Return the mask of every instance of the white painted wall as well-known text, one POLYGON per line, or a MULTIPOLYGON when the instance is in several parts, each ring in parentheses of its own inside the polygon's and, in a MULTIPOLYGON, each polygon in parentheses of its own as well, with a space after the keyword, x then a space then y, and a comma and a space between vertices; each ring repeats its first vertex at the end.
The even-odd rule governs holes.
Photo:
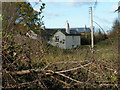
POLYGON ((81 41, 80 36, 66 36, 66 49, 71 49, 81 45, 81 41))
POLYGON ((65 48, 66 50, 66 42, 63 40, 67 39, 65 38, 66 36, 60 31, 59 31, 55 33, 52 39, 49 43, 53 45, 53 46, 57 46, 61 48, 65 48), (59 36, 59 42, 55 42, 55 36, 59 36), (64 42, 64 43, 63 44, 63 42, 64 42))
POLYGON ((50 42, 49 40, 49 44, 50 44, 54 46, 58 46, 56 47, 67 49, 71 49, 81 45, 81 40, 80 36, 68 36, 64 35, 61 31, 59 31, 55 33, 51 40, 50 42), (55 42, 55 36, 59 36, 59 42, 55 42), (64 42, 64 43, 63 44, 63 42, 64 42), (74 47, 73 48, 73 46, 74 46, 74 47))

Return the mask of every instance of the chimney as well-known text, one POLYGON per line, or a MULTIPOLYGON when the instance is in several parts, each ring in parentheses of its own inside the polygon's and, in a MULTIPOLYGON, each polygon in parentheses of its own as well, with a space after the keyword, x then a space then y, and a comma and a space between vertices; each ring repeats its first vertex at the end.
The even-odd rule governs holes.
POLYGON ((69 24, 67 20, 66 22, 66 33, 69 34, 70 34, 69 24))
POLYGON ((85 38, 87 38, 87 29, 86 24, 84 29, 85 33, 85 38))
POLYGON ((86 33, 87 29, 86 25, 85 24, 84 30, 86 33))

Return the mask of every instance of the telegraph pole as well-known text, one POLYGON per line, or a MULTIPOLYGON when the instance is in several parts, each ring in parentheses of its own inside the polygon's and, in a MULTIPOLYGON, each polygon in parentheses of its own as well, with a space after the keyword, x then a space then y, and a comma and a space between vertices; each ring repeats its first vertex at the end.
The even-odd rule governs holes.
POLYGON ((91 42, 92 52, 93 54, 94 48, 94 37, 93 24, 93 18, 92 7, 90 7, 90 17, 91 29, 91 42))

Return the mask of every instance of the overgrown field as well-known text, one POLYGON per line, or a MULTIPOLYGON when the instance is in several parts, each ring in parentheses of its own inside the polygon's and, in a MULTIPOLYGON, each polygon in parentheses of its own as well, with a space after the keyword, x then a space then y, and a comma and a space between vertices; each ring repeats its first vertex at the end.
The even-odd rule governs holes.
POLYGON ((67 50, 61 49, 50 45, 46 45, 46 41, 48 40, 47 35, 48 34, 44 31, 45 27, 43 24, 43 20, 42 22, 44 16, 42 16, 43 9, 45 8, 45 4, 43 3, 34 3, 39 6, 39 11, 35 11, 29 2, 17 2, 15 3, 11 2, 7 3, 6 2, 2 3, 2 5, 3 10, 1 20, 2 18, 2 41, 1 39, 2 45, 2 49, 1 53, 2 59, 2 72, 0 75, 2 75, 2 88, 5 89, 14 89, 19 90, 17 89, 24 90, 28 89, 37 90, 59 90, 69 88, 78 89, 82 88, 83 89, 89 88, 90 89, 99 89, 104 90, 117 89, 120 87, 119 82, 120 84, 120 78, 119 74, 120 69, 118 69, 119 65, 118 58, 118 47, 117 40, 118 38, 116 34, 119 34, 120 29, 120 25, 118 21, 117 20, 114 22, 112 30, 108 35, 104 33, 99 31, 99 32, 95 37, 95 42, 94 53, 91 53, 91 49, 90 42, 91 38, 89 33, 88 36, 89 37, 81 36, 81 41, 83 45, 75 49, 67 50), (31 32, 31 31, 35 33, 35 38, 31 38, 32 33, 31 32))
MULTIPOLYGON (((82 45, 79 47, 75 49, 72 49, 68 50, 62 49, 48 45, 46 54, 45 54, 41 60, 41 61, 45 61, 47 63, 51 63, 63 61, 81 61, 92 60, 92 57, 95 57, 93 58, 99 61, 106 61, 110 63, 111 62, 112 64, 115 63, 116 60, 114 59, 117 59, 118 53, 117 44, 112 45, 109 40, 104 40, 106 41, 102 41, 95 45, 94 50, 94 54, 91 53, 90 45, 82 45)), ((35 61, 34 63, 39 64, 40 61, 36 60, 35 61)))
MULTIPOLYGON (((54 88, 91 88, 110 89, 116 89, 118 88, 117 83, 117 76, 116 78, 117 70, 116 65, 118 57, 118 53, 117 44, 113 44, 108 40, 104 40, 106 41, 102 41, 95 45, 94 49, 94 53, 92 53, 91 54, 90 45, 84 45, 79 47, 79 48, 68 50, 62 49, 55 47, 49 45, 47 48, 47 52, 46 53, 41 60, 42 61, 34 60, 33 62, 37 67, 41 68, 42 65, 44 70, 51 70, 56 73, 63 74, 65 75, 56 75, 48 78, 53 78, 53 81, 54 82, 47 82, 47 84, 50 83, 53 89, 54 88), (58 82, 54 81, 54 79, 57 77, 58 82)), ((49 85, 48 86, 50 89, 49 85)))
POLYGON ((13 88, 15 89, 19 88, 24 89, 28 88, 37 89, 51 89, 78 88, 89 88, 110 89, 114 89, 118 88, 117 71, 117 66, 118 52, 117 45, 115 42, 111 42, 109 39, 107 40, 102 41, 96 44, 95 43, 94 52, 95 53, 91 53, 90 45, 82 45, 79 47, 75 49, 66 50, 51 46, 52 45, 46 45, 43 49, 41 44, 38 40, 34 40, 27 37, 23 35, 18 34, 12 38, 8 37, 8 39, 12 40, 12 43, 14 39, 14 42, 12 48, 11 45, 4 43, 3 60, 4 61, 3 65, 3 84, 4 88, 9 89, 13 88))

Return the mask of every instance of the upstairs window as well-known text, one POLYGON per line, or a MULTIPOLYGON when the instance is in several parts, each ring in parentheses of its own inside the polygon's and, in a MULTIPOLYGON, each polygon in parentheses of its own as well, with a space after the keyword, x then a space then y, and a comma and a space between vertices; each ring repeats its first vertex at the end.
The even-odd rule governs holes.
POLYGON ((55 36, 55 42, 59 42, 59 36, 55 36))
POLYGON ((74 48, 74 45, 72 45, 72 48, 74 48))

